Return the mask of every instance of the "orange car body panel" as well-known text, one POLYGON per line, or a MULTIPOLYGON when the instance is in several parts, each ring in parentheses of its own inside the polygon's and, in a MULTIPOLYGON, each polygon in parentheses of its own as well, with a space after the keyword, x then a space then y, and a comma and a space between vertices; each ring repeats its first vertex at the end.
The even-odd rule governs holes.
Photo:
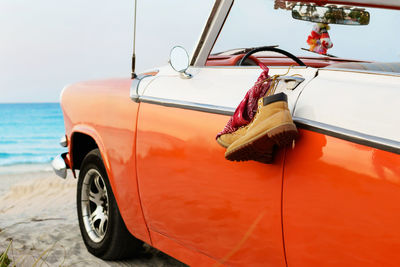
POLYGON ((152 242, 153 242, 153 246, 179 260, 191 266, 202 267, 207 267, 214 266, 212 267, 221 266, 219 262, 207 256, 206 255, 184 245, 179 242, 159 233, 150 230, 152 242))
POLYGON ((283 210, 283 226, 288 266, 398 266, 400 262, 400 157, 396 154, 357 144, 333 137, 301 129, 300 135, 294 149, 288 151, 285 162, 283 210))
POLYGON ((138 122, 137 149, 137 161, 139 185, 143 209, 150 231, 161 238, 153 239, 153 245, 162 249, 171 255, 176 256, 175 251, 159 241, 167 238, 192 250, 209 257, 217 262, 232 266, 246 266, 250 261, 252 266, 285 266, 282 235, 281 212, 281 200, 283 155, 282 151, 276 155, 275 164, 268 165, 255 162, 229 162, 224 157, 225 149, 218 145, 215 139, 218 130, 223 128, 229 117, 215 114, 150 104, 141 103, 138 122))
MULTIPOLYGON (((72 140, 72 135, 77 132, 86 134, 92 137, 98 146, 102 156, 116 200, 122 216, 130 232, 138 238, 146 242, 151 243, 149 233, 145 223, 141 208, 136 176, 136 159, 135 155, 136 145, 136 120, 139 104, 132 101, 129 97, 129 91, 131 83, 131 79, 114 79, 110 80, 79 83, 69 87, 63 91, 61 102, 64 114, 64 119, 66 127, 66 132, 68 140, 72 140)), ((72 147, 75 145, 71 142, 69 149, 70 160, 73 161, 72 147)), ((74 168, 79 168, 79 166, 71 166, 74 168)))
POLYGON ((66 157, 70 166, 73 161, 71 137, 76 132, 84 133, 92 137, 99 146, 121 214, 130 232, 138 238, 193 266, 227 265, 232 266, 246 266, 251 262, 252 266, 281 266, 286 264, 300 266, 396 266, 400 261, 400 156, 392 153, 302 129, 294 149, 278 150, 275 163, 270 165, 253 162, 230 162, 223 159, 224 149, 216 143, 215 136, 228 120, 227 116, 144 103, 138 104, 129 98, 130 79, 116 79, 76 84, 63 91, 62 104, 70 153, 66 157))

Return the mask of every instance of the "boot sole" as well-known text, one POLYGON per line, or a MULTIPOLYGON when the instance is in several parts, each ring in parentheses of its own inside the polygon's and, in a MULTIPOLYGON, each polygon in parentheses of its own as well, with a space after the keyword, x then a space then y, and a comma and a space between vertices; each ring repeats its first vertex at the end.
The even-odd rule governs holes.
POLYGON ((286 124, 280 125, 256 136, 244 144, 231 151, 225 153, 225 158, 232 161, 242 161, 253 160, 264 163, 271 163, 273 160, 273 149, 275 144, 281 147, 291 144, 298 134, 296 126, 292 123, 288 123, 286 124))
POLYGON ((281 125, 272 129, 267 132, 268 136, 280 147, 284 147, 288 145, 292 145, 293 140, 297 139, 298 133, 297 129, 294 123, 289 123, 287 124, 281 125))

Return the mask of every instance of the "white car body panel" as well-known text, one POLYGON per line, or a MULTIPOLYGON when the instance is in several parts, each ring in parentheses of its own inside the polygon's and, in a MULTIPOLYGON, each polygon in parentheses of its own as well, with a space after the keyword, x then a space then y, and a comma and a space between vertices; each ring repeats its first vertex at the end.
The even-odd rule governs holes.
MULTIPOLYGON (((289 107, 295 119, 305 119, 312 122, 321 123, 369 136, 392 141, 396 143, 400 142, 400 120, 396 115, 400 109, 397 98, 400 87, 400 75, 343 70, 316 69, 308 67, 309 68, 292 68, 286 76, 299 75, 305 79, 295 90, 286 90, 284 82, 280 82, 276 92, 283 92, 287 94, 289 107)), ((192 67, 187 71, 194 76, 190 79, 185 79, 170 67, 162 67, 156 78, 146 78, 140 86, 138 94, 142 97, 154 98, 162 101, 191 105, 196 104, 227 110, 232 114, 246 93, 254 84, 262 70, 257 67, 204 67, 200 68, 192 67)), ((270 75, 287 73, 287 67, 270 68, 270 75)))
POLYGON ((311 81, 302 93, 298 101, 294 114, 295 117, 303 118, 354 131, 369 135, 396 141, 400 142, 400 117, 398 116, 400 109, 400 103, 398 98, 400 91, 400 76, 346 71, 337 71, 320 69, 317 77, 311 81))
MULTIPOLYGON (((157 78, 150 83, 144 91, 143 96, 150 97, 154 97, 207 105, 219 106, 234 110, 243 98, 246 93, 254 84, 262 71, 259 67, 206 67, 204 68, 191 68, 187 71, 192 74, 194 78, 188 79, 180 78, 180 74, 174 71, 163 69, 159 74, 157 78)), ((290 90, 284 89, 284 82, 280 82, 277 92, 284 91, 288 96, 289 108, 293 110, 297 97, 303 89, 316 75, 317 69, 311 68, 294 68, 286 75, 300 75, 305 79, 294 91, 290 90)), ((270 68, 269 75, 281 74, 286 74, 287 68, 283 67, 281 68, 270 68)))

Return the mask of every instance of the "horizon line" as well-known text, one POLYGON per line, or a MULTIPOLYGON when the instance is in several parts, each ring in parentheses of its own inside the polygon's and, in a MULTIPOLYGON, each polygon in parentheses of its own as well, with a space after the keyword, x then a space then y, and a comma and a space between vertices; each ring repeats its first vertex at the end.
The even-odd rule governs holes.
POLYGON ((55 103, 59 104, 61 102, 59 101, 54 101, 50 102, 0 102, 0 104, 55 104, 55 103))

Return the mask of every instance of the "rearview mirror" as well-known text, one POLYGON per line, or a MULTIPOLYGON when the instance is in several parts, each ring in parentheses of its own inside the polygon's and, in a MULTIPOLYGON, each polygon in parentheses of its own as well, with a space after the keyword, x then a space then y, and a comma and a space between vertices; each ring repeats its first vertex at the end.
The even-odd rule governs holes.
POLYGON ((324 7, 314 5, 306 4, 298 4, 293 7, 292 12, 292 17, 295 19, 314 22, 319 23, 332 24, 355 25, 368 25, 370 20, 370 13, 362 9, 354 8, 349 8, 332 6, 324 7))

